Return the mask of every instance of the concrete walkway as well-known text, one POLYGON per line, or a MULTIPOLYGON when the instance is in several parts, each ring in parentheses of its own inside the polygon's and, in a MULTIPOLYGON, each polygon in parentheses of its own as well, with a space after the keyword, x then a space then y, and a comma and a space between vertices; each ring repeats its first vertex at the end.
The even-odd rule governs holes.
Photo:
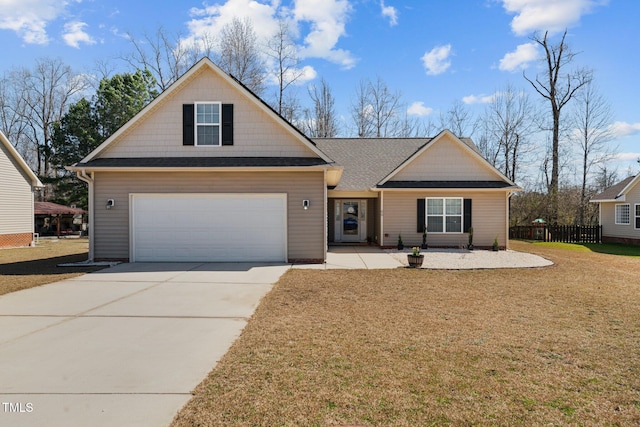
POLYGON ((182 406, 190 399, 193 388, 202 381, 239 335, 260 300, 290 265, 221 264, 124 264, 77 278, 0 296, 0 426, 167 426, 182 406))

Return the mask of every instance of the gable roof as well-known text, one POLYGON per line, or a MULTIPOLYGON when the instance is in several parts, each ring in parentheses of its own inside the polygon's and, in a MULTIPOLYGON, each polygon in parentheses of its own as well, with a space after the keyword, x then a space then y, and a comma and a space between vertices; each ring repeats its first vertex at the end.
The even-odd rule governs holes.
POLYGON ((429 144, 425 144, 410 157, 405 160, 402 164, 397 167, 381 180, 378 184, 379 187, 384 185, 426 151, 435 145, 439 141, 446 137, 448 137, 461 146, 466 153, 479 162, 488 170, 495 175, 497 181, 508 183, 508 186, 518 190, 520 188, 499 171, 485 159, 482 156, 473 142, 466 142, 456 136, 449 130, 445 129, 432 139, 429 144))
POLYGON ((22 157, 9 141, 4 134, 0 130, 0 142, 5 148, 9 156, 13 159, 20 169, 30 182, 31 186, 35 188, 39 188, 43 187, 43 184, 27 164, 22 157))
POLYGON ((629 190, 634 187, 638 180, 640 176, 639 174, 635 176, 630 176, 606 189, 601 193, 591 198, 590 202, 605 202, 624 201, 624 197, 629 190))
MULTIPOLYGON (((333 163, 333 161, 324 153, 316 147, 314 143, 299 130, 287 121, 260 98, 234 77, 224 72, 208 58, 204 57, 181 76, 168 88, 164 91, 104 142, 90 153, 75 166, 86 164, 100 155, 135 123, 141 120, 172 95, 176 91, 180 90, 181 86, 193 76, 204 68, 211 70, 240 92, 245 94, 254 104, 280 125, 297 140, 308 148, 316 155, 327 163, 333 163)), ((77 169, 76 167, 70 169, 77 169)))
POLYGON ((389 181, 393 176, 445 134, 453 135, 448 131, 444 131, 434 138, 314 138, 313 140, 319 148, 335 160, 336 164, 345 167, 340 180, 335 189, 342 191, 364 191, 376 188, 383 189, 454 188, 484 188, 488 189, 519 188, 493 167, 481 156, 477 147, 470 138, 460 138, 454 137, 473 157, 477 158, 493 171, 496 176, 496 181, 472 181, 468 180, 452 181, 389 181))

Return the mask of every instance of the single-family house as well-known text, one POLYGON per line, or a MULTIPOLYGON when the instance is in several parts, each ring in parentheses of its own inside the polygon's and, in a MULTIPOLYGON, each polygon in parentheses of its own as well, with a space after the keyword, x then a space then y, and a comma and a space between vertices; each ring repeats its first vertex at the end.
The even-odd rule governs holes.
POLYGON ((606 189, 601 193, 593 197, 590 201, 599 204, 599 223, 602 227, 602 242, 606 242, 636 244, 640 244, 640 174, 629 177, 606 189))
POLYGON ((0 132, 0 247, 16 247, 32 245, 34 240, 34 191, 43 185, 17 151, 2 132, 0 132))
POLYGON ((434 138, 398 139, 309 139, 234 78, 204 58, 113 135, 80 162, 67 168, 89 183, 90 258, 135 261, 261 261, 324 262, 329 243, 375 243, 381 246, 394 246, 400 233, 406 245, 419 244, 426 224, 430 245, 455 247, 467 242, 469 226, 475 229, 475 246, 490 246, 496 238, 503 249, 508 243, 509 196, 520 188, 484 160, 470 140, 458 138, 446 129, 434 138))

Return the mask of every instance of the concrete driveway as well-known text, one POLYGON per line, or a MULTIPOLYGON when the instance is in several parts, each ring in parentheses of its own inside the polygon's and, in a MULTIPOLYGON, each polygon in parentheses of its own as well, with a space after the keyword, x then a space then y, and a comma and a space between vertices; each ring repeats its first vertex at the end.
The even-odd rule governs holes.
POLYGON ((261 299, 291 265, 221 264, 194 263, 178 264, 153 264, 138 263, 121 265, 77 278, 0 296, 0 425, 29 426, 167 426, 176 413, 191 397, 190 392, 204 378, 239 335, 261 299))

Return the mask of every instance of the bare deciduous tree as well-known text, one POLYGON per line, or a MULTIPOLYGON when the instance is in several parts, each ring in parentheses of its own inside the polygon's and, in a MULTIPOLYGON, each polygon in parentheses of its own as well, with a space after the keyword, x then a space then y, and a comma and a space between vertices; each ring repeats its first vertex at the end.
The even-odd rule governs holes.
POLYGON ((404 106, 401 102, 401 95, 399 91, 392 92, 381 78, 377 77, 375 82, 368 80, 361 80, 356 88, 355 99, 351 105, 351 115, 359 137, 391 137, 398 136, 403 130, 403 122, 402 111, 404 106))
POLYGON ((486 142, 483 147, 485 157, 511 180, 515 182, 524 159, 531 156, 532 148, 529 139, 530 135, 535 131, 535 113, 528 96, 524 91, 516 90, 511 84, 507 84, 504 89, 497 92, 485 111, 483 124, 486 128, 486 142))
POLYGON ((573 138, 579 150, 581 161, 581 188, 579 214, 580 224, 584 224, 586 207, 588 203, 587 187, 590 173, 594 166, 603 164, 613 157, 615 149, 607 144, 614 138, 610 128, 613 118, 611 110, 606 100, 598 91, 593 82, 587 82, 581 91, 576 94, 576 105, 571 118, 572 128, 574 129, 573 138))
POLYGON ((285 93, 289 87, 297 81, 304 75, 303 71, 299 68, 300 62, 297 53, 297 48, 290 33, 289 27, 286 21, 282 19, 278 21, 278 30, 274 36, 266 42, 266 55, 272 59, 274 64, 271 73, 273 74, 278 85, 275 97, 275 110, 282 115, 284 110, 291 110, 293 105, 286 105, 286 100, 296 100, 295 96, 286 98, 285 93))
POLYGON ((313 109, 305 109, 305 117, 302 125, 304 131, 309 137, 322 138, 331 138, 337 136, 338 132, 338 124, 335 111, 335 100, 332 94, 331 90, 326 81, 322 78, 320 81, 320 86, 310 85, 308 89, 309 95, 313 104, 313 109))
POLYGON ((257 37, 253 29, 251 22, 247 17, 243 20, 235 17, 232 22, 224 26, 221 32, 218 42, 218 47, 217 64, 221 69, 235 77, 257 95, 261 95, 264 90, 265 73, 265 69, 261 54, 257 41, 257 37))
POLYGON ((37 60, 35 68, 31 70, 24 68, 11 71, 11 82, 20 93, 16 101, 24 105, 16 108, 25 127, 24 132, 35 152, 35 168, 40 177, 50 177, 54 171, 50 168, 50 163, 53 153, 51 135, 53 123, 59 121, 66 112, 68 107, 88 86, 86 80, 59 59, 42 58, 37 60))
POLYGON ((468 137, 474 133, 477 123, 469 111, 460 100, 455 100, 447 112, 443 114, 440 114, 440 127, 443 129, 448 129, 455 135, 459 137, 468 137))
POLYGON ((542 97, 549 102, 552 119, 552 136, 551 159, 552 166, 548 190, 551 197, 551 222, 557 222, 558 216, 558 195, 560 162, 559 155, 561 120, 561 111, 574 96, 578 90, 591 80, 592 76, 589 70, 579 69, 568 72, 564 71, 573 61, 576 55, 565 42, 566 30, 558 44, 550 44, 547 31, 542 38, 538 34, 532 37, 533 41, 543 48, 544 52, 545 71, 541 75, 537 75, 534 80, 528 78, 523 71, 523 76, 542 97))
POLYGON ((166 31, 163 27, 159 27, 154 34, 145 33, 142 39, 137 39, 130 33, 126 34, 133 47, 133 52, 120 57, 135 69, 145 69, 150 70, 156 80, 160 92, 164 91, 186 71, 200 56, 204 56, 204 50, 201 54, 200 45, 187 46, 180 42, 180 34, 173 35, 166 31))

